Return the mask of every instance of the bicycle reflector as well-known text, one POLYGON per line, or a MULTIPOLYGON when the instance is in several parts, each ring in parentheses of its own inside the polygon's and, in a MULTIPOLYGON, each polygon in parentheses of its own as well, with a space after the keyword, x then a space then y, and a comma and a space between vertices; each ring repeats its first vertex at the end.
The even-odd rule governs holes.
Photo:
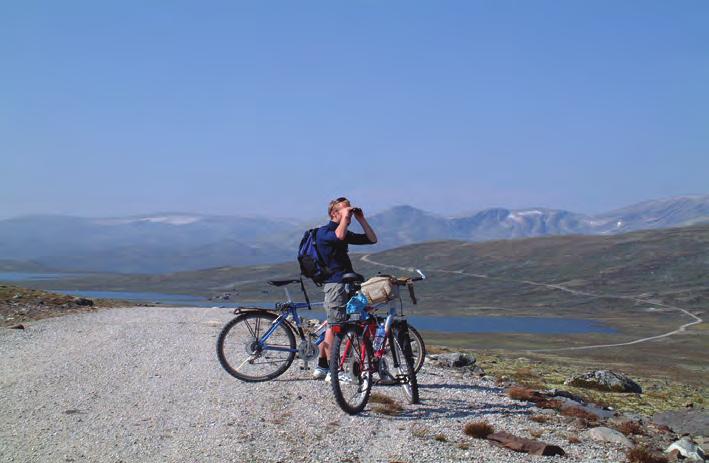
POLYGON ((336 334, 337 334, 341 333, 342 329, 342 326, 338 324, 333 324, 331 327, 332 332, 336 334))

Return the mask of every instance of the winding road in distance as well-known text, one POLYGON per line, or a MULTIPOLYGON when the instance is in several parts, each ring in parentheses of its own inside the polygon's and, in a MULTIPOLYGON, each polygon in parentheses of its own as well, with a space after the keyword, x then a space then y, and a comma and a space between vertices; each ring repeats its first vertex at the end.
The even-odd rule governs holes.
MULTIPOLYGON (((703 319, 692 313, 686 309, 632 296, 599 294, 567 288, 561 285, 555 284, 548 284, 526 280, 515 280, 465 272, 461 270, 451 270, 431 269, 427 272, 434 272, 454 274, 468 276, 475 278, 514 282, 535 286, 539 286, 561 291, 580 296, 587 296, 601 298, 611 298, 627 300, 659 306, 664 308, 681 312, 692 318, 694 320, 682 325, 675 330, 659 335, 637 339, 621 343, 589 345, 561 348, 526 350, 530 352, 542 352, 565 351, 594 349, 598 348, 617 347, 632 345, 667 337, 683 332, 689 327, 703 322, 703 319)), ((365 254, 359 259, 369 264, 385 267, 394 268, 411 273, 414 269, 410 267, 403 267, 374 261, 370 259, 370 254, 365 254)))

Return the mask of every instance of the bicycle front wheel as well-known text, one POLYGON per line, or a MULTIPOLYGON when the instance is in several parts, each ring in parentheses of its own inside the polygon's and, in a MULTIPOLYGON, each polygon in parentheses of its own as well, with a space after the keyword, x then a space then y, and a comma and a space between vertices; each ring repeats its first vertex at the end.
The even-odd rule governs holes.
POLYGON ((417 374, 424 364, 426 353, 426 348, 423 339, 418 331, 414 327, 409 324, 408 329, 414 363, 414 369, 417 374))
POLYGON ((393 342, 392 351, 394 358, 394 364, 397 371, 396 376, 401 385, 405 396, 408 402, 412 404, 419 403, 419 394, 418 385, 409 335, 408 325, 405 323, 395 329, 392 338, 393 342))
POLYGON ((372 384, 372 374, 371 361, 373 353, 371 343, 356 327, 350 327, 345 330, 343 326, 343 332, 336 334, 330 354, 330 381, 336 401, 342 410, 349 414, 356 414, 362 411, 368 402, 372 384))
POLYGON ((229 322, 222 330, 217 339, 217 352, 220 363, 229 374, 243 381, 252 382, 268 381, 277 377, 285 372, 294 360, 296 343, 294 334, 286 323, 277 324, 272 331, 272 326, 277 317, 274 313, 263 311, 243 313, 229 322), (271 330, 270 335, 265 339, 263 338, 271 330))

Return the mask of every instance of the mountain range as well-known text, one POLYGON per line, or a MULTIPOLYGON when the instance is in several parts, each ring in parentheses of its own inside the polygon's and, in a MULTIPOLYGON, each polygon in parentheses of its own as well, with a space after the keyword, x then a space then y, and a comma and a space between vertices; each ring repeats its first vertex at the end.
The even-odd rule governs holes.
MULTIPOLYGON (((298 243, 305 229, 317 225, 316 221, 299 221, 258 217, 221 216, 186 213, 161 213, 129 217, 93 218, 52 215, 36 215, 0 220, 0 259, 17 262, 15 268, 42 266, 67 271, 85 271, 139 273, 162 273, 225 266, 239 266, 282 262, 294 259, 298 243)), ((606 235, 641 230, 709 223, 709 195, 676 197, 648 201, 600 214, 590 215, 555 209, 541 208, 518 209, 490 208, 462 217, 447 217, 408 206, 397 206, 373 215, 369 219, 379 238, 379 243, 366 251, 379 251, 409 244, 440 240, 482 241, 560 235, 606 235)))

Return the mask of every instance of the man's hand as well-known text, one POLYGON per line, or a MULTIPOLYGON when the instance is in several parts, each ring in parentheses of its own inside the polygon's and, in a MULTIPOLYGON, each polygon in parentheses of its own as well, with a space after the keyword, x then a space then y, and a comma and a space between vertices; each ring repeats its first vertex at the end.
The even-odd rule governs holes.
POLYGON ((339 209, 342 219, 346 220, 349 223, 353 214, 353 207, 343 207, 339 209))

